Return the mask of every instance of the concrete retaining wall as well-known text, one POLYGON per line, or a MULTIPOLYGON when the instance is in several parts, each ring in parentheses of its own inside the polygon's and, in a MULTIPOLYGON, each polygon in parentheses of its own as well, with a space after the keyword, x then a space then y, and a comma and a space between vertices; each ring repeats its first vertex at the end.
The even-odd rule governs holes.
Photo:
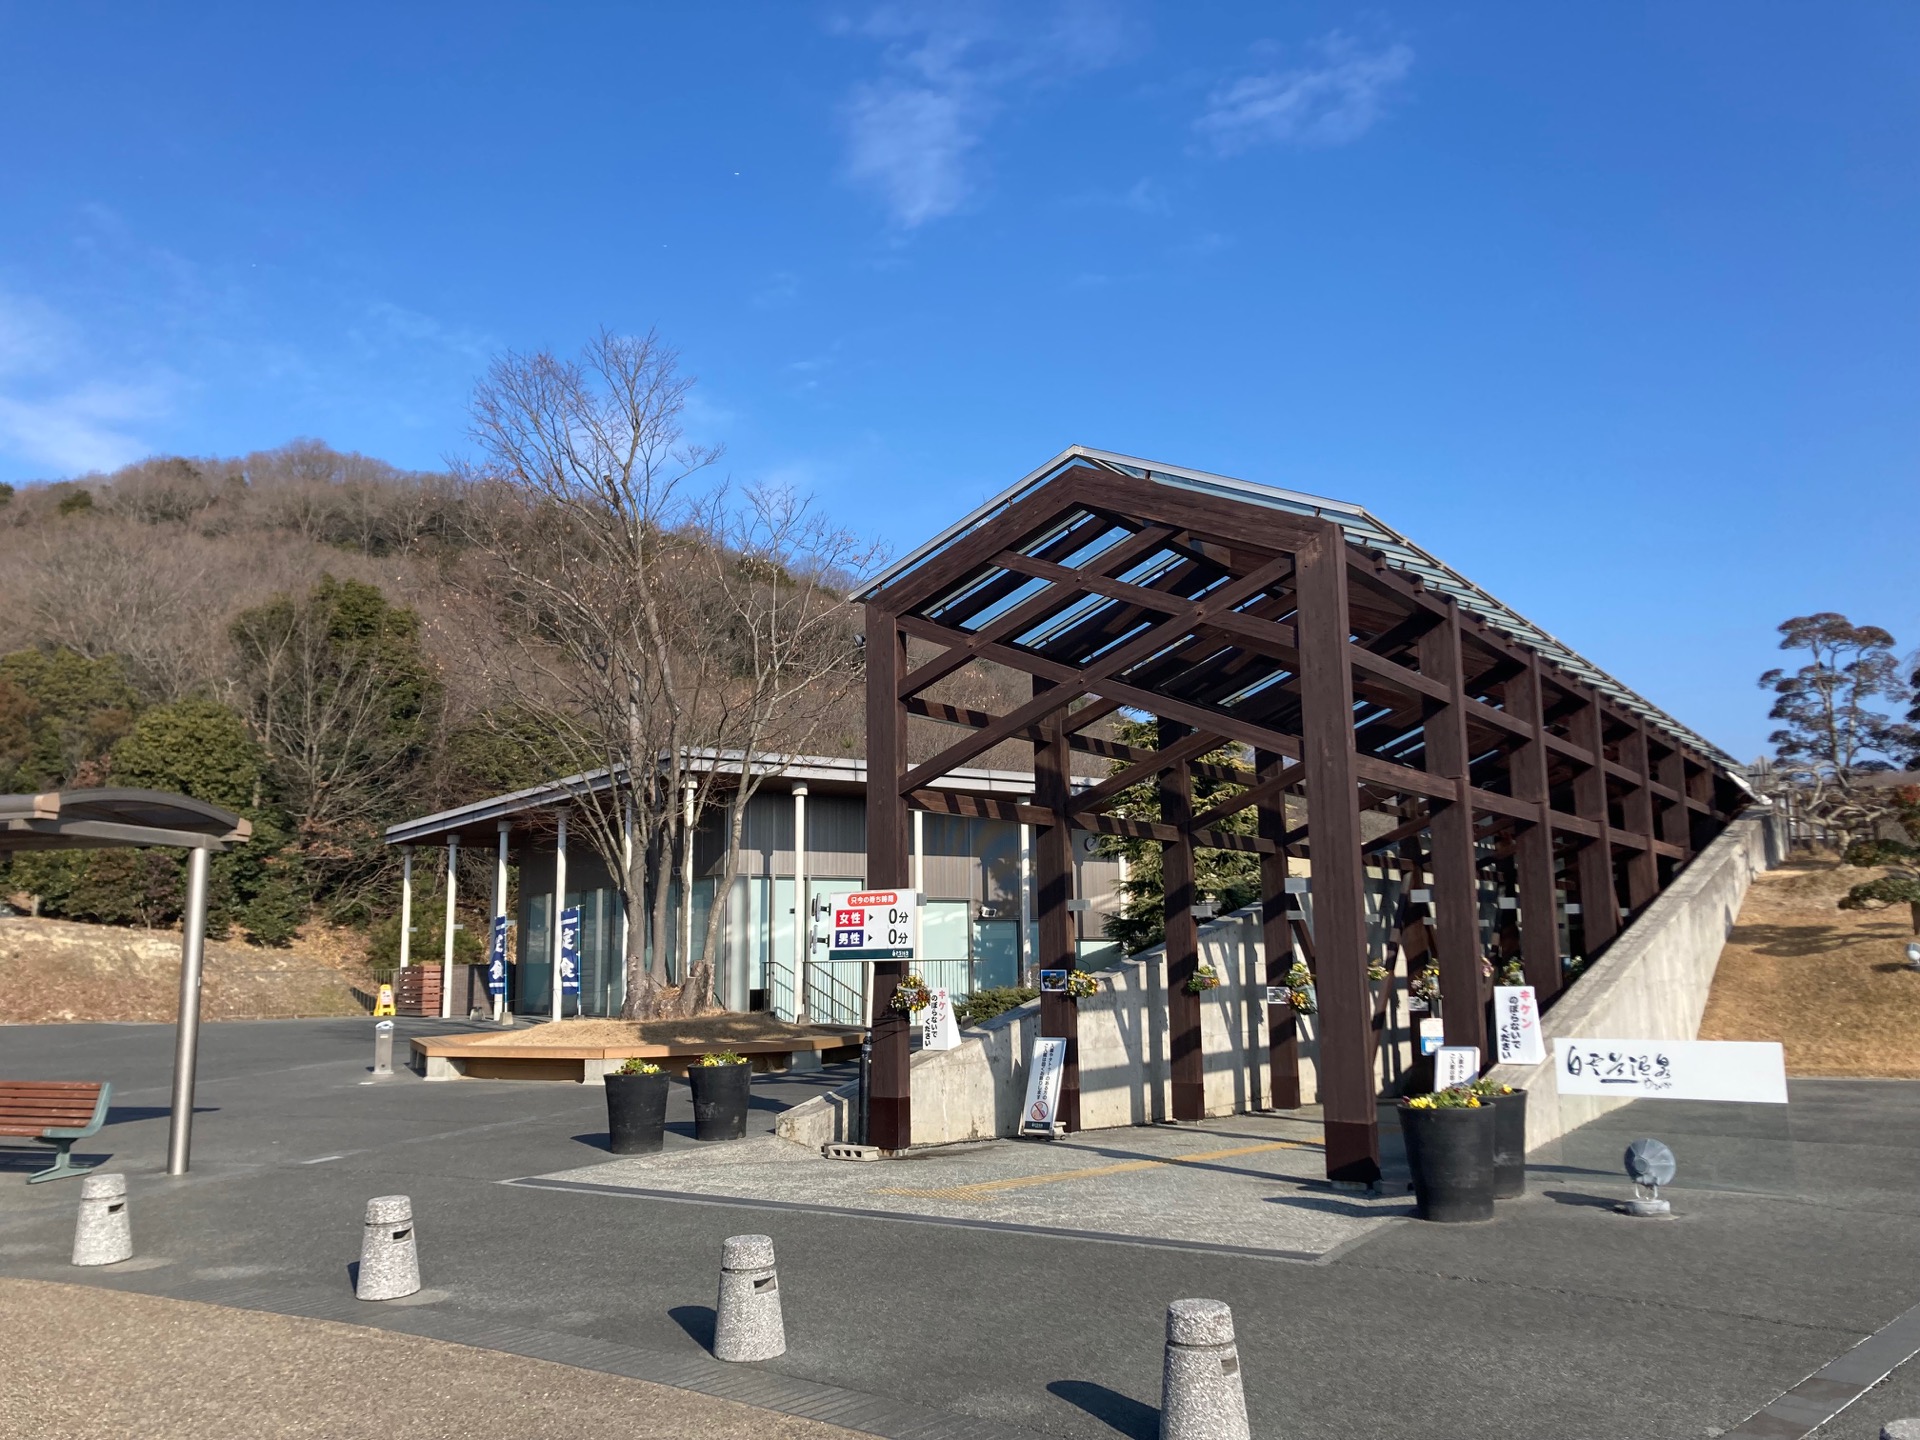
POLYGON ((1551 1048, 1555 1037, 1696 1039, 1718 960, 1753 877, 1785 859, 1784 835, 1775 811, 1757 810, 1731 824, 1631 926, 1542 1019, 1549 1060, 1537 1066, 1498 1065, 1489 1078, 1529 1089, 1528 1148, 1534 1150, 1628 1101, 1558 1095, 1551 1048))
MULTIPOLYGON (((1082 1128, 1099 1129, 1153 1123, 1170 1113, 1171 1078, 1167 1042, 1167 978, 1164 952, 1156 948, 1100 972, 1100 991, 1078 1003, 1082 1128)), ((960 1046, 950 1051, 917 1051, 910 1064, 913 1139, 916 1146, 1015 1135, 1019 1122, 1033 1040, 1038 1031, 1039 1001, 1034 1001, 963 1032, 960 1046)), ((1223 978, 1220 986, 1201 996, 1206 1113, 1219 1116, 1250 1108, 1256 1083, 1266 1095, 1266 1027, 1260 926, 1256 912, 1237 912, 1201 926, 1201 958, 1223 978)), ((847 1138, 858 1087, 848 1087, 785 1111, 776 1121, 776 1134, 810 1147, 847 1138)), ((1304 1021, 1301 1064, 1303 1099, 1311 1104, 1314 1094, 1315 1022, 1304 1021)))
MULTIPOLYGON (((1785 857, 1771 812, 1763 811, 1730 825, 1576 983, 1543 1020, 1549 1053, 1554 1035, 1676 1039, 1696 1037, 1718 957, 1753 875, 1785 857)), ((1078 1004, 1082 1127, 1091 1130, 1163 1121, 1171 1111, 1165 952, 1155 949, 1100 972, 1100 991, 1078 1004)), ((1037 1000, 965 1032, 955 1051, 914 1053, 909 1069, 915 1146, 1016 1135, 1039 1008, 1037 1000)), ((1207 922, 1200 930, 1201 959, 1214 966, 1224 983, 1201 997, 1207 1114, 1219 1116, 1248 1108, 1255 1090, 1268 1095, 1264 967, 1257 909, 1207 922)), ((1557 1098, 1551 1064, 1534 1067, 1498 1067, 1495 1077, 1530 1089, 1529 1148, 1540 1147, 1619 1102, 1557 1098)), ((850 1138, 857 1085, 786 1110, 776 1121, 776 1134, 810 1147, 850 1138)), ((1309 1016, 1301 1021, 1302 1104, 1316 1103, 1317 1022, 1309 1016)), ((1398 1074, 1409 1052, 1403 994, 1397 997, 1382 1080, 1398 1074)))

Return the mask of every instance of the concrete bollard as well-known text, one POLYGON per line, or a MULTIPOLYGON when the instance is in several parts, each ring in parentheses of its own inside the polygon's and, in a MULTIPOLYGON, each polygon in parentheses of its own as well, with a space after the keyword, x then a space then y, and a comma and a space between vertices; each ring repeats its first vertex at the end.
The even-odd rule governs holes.
POLYGON ((784 1327, 772 1239, 765 1235, 740 1235, 727 1238, 723 1243, 714 1343, 714 1357, 724 1361, 754 1361, 775 1358, 785 1352, 784 1327))
POLYGON ((102 1174, 96 1172, 83 1176, 71 1262, 75 1266, 109 1265, 130 1259, 132 1252, 126 1178, 123 1174, 102 1174))
POLYGON ((1172 1302, 1167 1308, 1160 1433, 1161 1440, 1251 1440, 1231 1310, 1225 1303, 1206 1299, 1185 1299, 1172 1302))
POLYGON ((1920 1440, 1920 1419, 1909 1418, 1892 1421, 1883 1426, 1880 1432, 1880 1440, 1920 1440))
POLYGON ((391 1300, 413 1294, 421 1289, 416 1242, 410 1198, 402 1194, 372 1198, 367 1202, 361 1257, 356 1283, 356 1297, 362 1300, 391 1300))

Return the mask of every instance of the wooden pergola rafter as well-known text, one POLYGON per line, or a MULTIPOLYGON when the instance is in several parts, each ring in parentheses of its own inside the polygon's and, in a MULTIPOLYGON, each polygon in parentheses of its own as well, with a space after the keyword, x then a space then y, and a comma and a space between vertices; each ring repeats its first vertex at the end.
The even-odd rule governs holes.
MULTIPOLYGON (((1560 990, 1559 896, 1575 897, 1583 950, 1597 954, 1736 809, 1744 797, 1725 756, 1353 506, 1077 449, 918 551, 867 589, 869 885, 906 885, 910 808, 1035 825, 1040 966, 1073 965, 1071 829, 1154 840, 1164 846, 1173 1118, 1201 1119, 1204 1100, 1199 998, 1184 987, 1198 965, 1193 852, 1218 847, 1259 854, 1270 982, 1279 984, 1297 943, 1312 959, 1321 1016, 1319 1070, 1331 1178, 1366 1182, 1378 1174, 1374 1058, 1384 1019, 1368 989, 1363 881, 1368 865, 1399 865, 1432 892, 1418 945, 1438 957, 1448 1043, 1486 1046, 1479 892, 1487 873, 1516 893, 1498 944, 1511 944, 1544 999, 1560 990), (1008 740, 1033 746, 1035 790, 1029 802, 953 789, 953 771, 1008 740), (928 693, 983 661, 1027 674, 1032 696, 998 715, 928 693), (1120 712, 1157 721, 1155 746, 1128 745, 1088 730, 1120 712), (927 759, 909 764, 905 737, 911 720, 957 731, 927 759), (1290 859, 1311 865, 1313 932, 1286 892, 1290 859), (1093 754, 1119 767, 1109 778, 1075 791, 1069 756, 1093 754), (1161 817, 1151 822, 1110 813, 1122 796, 1152 785, 1161 817), (1196 775, 1241 787, 1196 812, 1196 775), (1246 755, 1244 766, 1202 759, 1227 746, 1246 755), (1250 808, 1256 812, 1252 835, 1222 827, 1250 808)), ((882 965, 875 997, 870 1139, 886 1149, 911 1141, 905 1022, 888 1005, 903 965, 882 965)), ((1042 999, 1042 1033, 1068 1039, 1062 1123, 1079 1124, 1075 1010, 1063 995, 1042 999)), ((1271 1060, 1275 1104, 1299 1102, 1291 1019, 1275 1011, 1271 1060)))

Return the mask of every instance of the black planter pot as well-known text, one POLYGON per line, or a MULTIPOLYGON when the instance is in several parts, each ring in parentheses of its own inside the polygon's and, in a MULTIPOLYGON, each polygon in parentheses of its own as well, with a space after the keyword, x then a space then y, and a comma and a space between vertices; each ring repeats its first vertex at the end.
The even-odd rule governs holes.
POLYGON ((751 1066, 745 1062, 733 1065, 711 1066, 691 1065, 688 1070, 695 1115, 695 1139, 701 1141, 721 1141, 743 1138, 745 1133, 751 1066))
POLYGON ((1420 1218, 1442 1223, 1482 1222, 1494 1218, 1494 1114, 1493 1107, 1418 1109, 1402 1105, 1399 1114, 1420 1218))
POLYGON ((1494 1198, 1516 1198, 1525 1194, 1527 1091, 1515 1090, 1512 1094, 1494 1096, 1483 1102, 1491 1105, 1494 1117, 1494 1198))
POLYGON ((654 1153, 662 1149, 669 1076, 662 1074, 609 1074, 605 1078, 611 1152, 623 1155, 654 1153))

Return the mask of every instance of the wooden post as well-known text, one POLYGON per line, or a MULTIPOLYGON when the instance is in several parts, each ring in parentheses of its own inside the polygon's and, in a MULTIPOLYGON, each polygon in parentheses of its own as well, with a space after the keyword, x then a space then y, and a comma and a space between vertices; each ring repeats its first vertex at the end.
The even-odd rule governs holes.
MULTIPOLYGON (((1196 897, 1194 854, 1190 838, 1163 843, 1163 913, 1168 976, 1169 1048, 1171 1075, 1171 1119, 1193 1121, 1204 1119, 1205 1109, 1200 997, 1187 988, 1198 967, 1197 924, 1192 910, 1196 897)), ((1162 822, 1183 831, 1193 818, 1191 775, 1184 761, 1162 773, 1158 784, 1162 822)), ((1187 726, 1161 718, 1158 723, 1158 747, 1164 749, 1190 733, 1187 726)))
POLYGON ((1521 960, 1528 984, 1534 986, 1541 1006, 1558 994, 1563 982, 1554 879, 1553 841, 1543 703, 1537 657, 1530 656, 1526 669, 1505 684, 1505 709, 1529 726, 1530 736, 1517 742, 1510 755, 1510 780, 1513 797, 1538 807, 1536 820, 1521 823, 1515 834, 1516 886, 1520 909, 1521 960))
POLYGON ((1628 908, 1635 917, 1659 893, 1657 858, 1652 846, 1657 837, 1652 792, 1649 787, 1652 778, 1648 735, 1645 719, 1636 715, 1632 732, 1621 747, 1626 766, 1635 772, 1633 788, 1627 795, 1623 809, 1627 829, 1641 840, 1643 848, 1629 854, 1627 861, 1628 908))
MULTIPOLYGON (((1073 917, 1070 908, 1074 873, 1068 805, 1069 793, 1069 752, 1064 711, 1056 711, 1040 723, 1043 738, 1034 744, 1035 804, 1051 813, 1052 822, 1040 829, 1036 839, 1036 877, 1040 968, 1073 970, 1076 960, 1073 917)), ((1066 1039, 1057 1121, 1070 1133, 1080 1129, 1080 1084, 1077 1042, 1077 1004, 1069 995, 1049 993, 1041 996, 1040 1035, 1066 1039)), ((1035 677, 1031 689, 1036 696, 1056 687, 1051 682, 1035 677)))
POLYGON ((1375 1086, 1369 1061, 1370 1009, 1366 970, 1366 933, 1354 737, 1346 542, 1338 526, 1322 521, 1315 536, 1296 553, 1301 705, 1317 962, 1316 983, 1320 1036, 1317 1074, 1324 1119, 1327 1175, 1337 1182, 1370 1184, 1380 1176, 1375 1086))
POLYGON ((1445 619, 1419 639, 1421 672, 1448 687, 1450 700, 1427 702, 1425 724, 1425 766, 1428 772, 1459 782, 1462 797, 1451 803, 1434 801, 1430 819, 1434 904, 1440 970, 1441 1010, 1448 1046, 1473 1046, 1486 1061, 1486 1025, 1481 992, 1483 944, 1480 924, 1473 813, 1465 794, 1470 785, 1458 607, 1450 605, 1445 619))
POLYGON ((1580 847, 1577 864, 1581 907, 1583 947, 1589 961, 1616 936, 1619 928, 1618 899, 1614 882, 1604 750, 1604 719, 1598 695, 1588 690, 1584 707, 1579 712, 1578 742, 1592 751, 1593 764, 1575 778, 1576 808, 1580 816, 1598 826, 1598 834, 1580 847))
MULTIPOLYGON (((899 679, 905 668, 905 640, 893 614, 870 604, 866 607, 867 723, 866 885, 870 889, 906 889, 909 883, 907 804, 898 787, 906 761, 906 712, 897 697, 899 679)), ((869 1082, 869 1129, 865 1141, 884 1150, 905 1150, 911 1144, 910 1056, 908 1020, 891 1006, 893 994, 908 970, 905 961, 875 962, 871 999, 871 1072, 869 1082)))
MULTIPOLYGON (((1270 986, 1283 986, 1295 956, 1287 890, 1288 866, 1283 843, 1288 829, 1284 793, 1257 805, 1258 835, 1275 842, 1275 851, 1260 856, 1263 949, 1265 956, 1265 981, 1270 986)), ((1290 1004, 1264 1006, 1268 1025, 1268 1097, 1271 1108, 1292 1110, 1301 1107, 1298 1022, 1290 1004)), ((1288 762, 1276 752, 1255 751, 1256 777, 1263 782, 1279 774, 1288 762)))
POLYGON ((1685 761, 1683 753, 1677 747, 1664 754, 1656 766, 1659 781, 1678 796, 1677 800, 1667 802, 1660 818, 1661 839, 1680 848, 1688 858, 1691 854, 1690 831, 1686 792, 1685 761))

